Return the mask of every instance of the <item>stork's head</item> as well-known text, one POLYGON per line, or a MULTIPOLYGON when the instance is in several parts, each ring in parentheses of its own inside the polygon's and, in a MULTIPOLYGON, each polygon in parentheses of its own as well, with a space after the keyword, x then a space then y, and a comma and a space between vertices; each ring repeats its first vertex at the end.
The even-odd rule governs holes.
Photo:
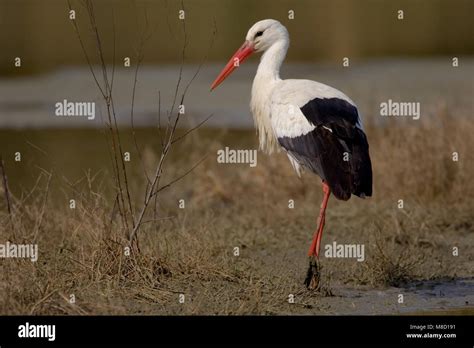
POLYGON ((211 86, 211 91, 215 88, 223 81, 248 57, 255 52, 262 52, 268 49, 275 43, 282 40, 288 41, 289 34, 287 30, 279 21, 271 19, 265 19, 267 20, 262 20, 254 24, 249 30, 246 36, 245 42, 243 44, 235 53, 221 72, 211 86))
POLYGON ((253 25, 249 30, 246 37, 246 42, 252 47, 254 51, 259 52, 265 51, 267 49, 274 43, 280 40, 288 39, 288 31, 279 21, 271 19, 267 19, 258 22, 253 25))

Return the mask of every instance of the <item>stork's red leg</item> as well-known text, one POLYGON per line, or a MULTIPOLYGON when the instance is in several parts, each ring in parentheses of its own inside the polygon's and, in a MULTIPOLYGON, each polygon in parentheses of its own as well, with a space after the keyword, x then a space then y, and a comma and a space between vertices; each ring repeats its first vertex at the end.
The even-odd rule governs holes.
POLYGON ((330 189, 328 185, 323 181, 323 189, 324 195, 320 210, 318 222, 318 227, 316 231, 314 236, 313 241, 309 250, 309 266, 306 277, 305 281, 305 285, 310 289, 320 289, 320 272, 319 255, 322 235, 325 222, 325 213, 330 194, 330 189))
POLYGON ((308 253, 310 257, 314 256, 319 259, 319 255, 323 230, 325 222, 325 213, 330 194, 331 192, 329 187, 326 182, 323 181, 323 187, 324 197, 321 205, 320 212, 318 220, 318 227, 314 235, 314 237, 308 253))

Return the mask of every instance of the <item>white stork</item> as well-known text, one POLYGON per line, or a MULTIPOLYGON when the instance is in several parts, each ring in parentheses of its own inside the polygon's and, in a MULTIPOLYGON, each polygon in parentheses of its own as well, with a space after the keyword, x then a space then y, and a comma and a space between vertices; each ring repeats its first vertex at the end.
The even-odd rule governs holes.
POLYGON ((263 52, 252 87, 251 108, 259 138, 260 148, 267 153, 271 153, 280 146, 285 150, 291 163, 299 176, 302 167, 321 177, 324 195, 319 216, 318 226, 309 250, 310 264, 305 282, 308 288, 318 288, 320 275, 319 258, 321 239, 325 221, 325 212, 331 191, 337 199, 348 200, 353 194, 362 198, 372 195, 372 173, 368 142, 354 102, 338 90, 324 84, 309 80, 293 79, 281 80, 279 70, 286 55, 289 44, 289 35, 287 29, 278 21, 271 19, 256 22, 247 33, 245 42, 232 57, 211 86, 212 91, 249 56, 255 52, 263 52))

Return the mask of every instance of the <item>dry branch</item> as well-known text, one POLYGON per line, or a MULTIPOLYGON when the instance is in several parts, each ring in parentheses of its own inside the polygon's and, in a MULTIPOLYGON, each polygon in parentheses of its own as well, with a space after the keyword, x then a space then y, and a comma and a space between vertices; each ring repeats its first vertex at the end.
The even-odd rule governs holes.
POLYGON ((10 220, 10 223, 13 230, 13 214, 12 203, 8 182, 8 178, 6 172, 4 161, 1 155, 0 158, 0 167, 2 174, 2 180, 7 208, 10 220))
MULTIPOLYGON (((209 49, 204 58, 192 77, 185 86, 181 94, 179 93, 182 82, 188 40, 185 20, 182 20, 184 41, 181 50, 181 61, 171 106, 167 114, 167 124, 163 131, 161 124, 161 92, 158 93, 158 131, 160 139, 161 147, 158 163, 156 165, 153 176, 149 176, 144 163, 141 150, 137 140, 135 126, 134 113, 136 92, 139 72, 144 56, 143 52, 146 43, 150 36, 148 32, 148 19, 145 10, 145 28, 141 35, 136 55, 136 64, 134 72, 130 116, 132 138, 143 170, 145 189, 143 200, 135 215, 122 148, 122 143, 116 117, 114 101, 112 93, 115 70, 115 50, 116 44, 115 19, 113 19, 113 63, 112 72, 108 73, 103 45, 92 0, 83 0, 83 4, 86 10, 96 49, 96 53, 99 60, 99 69, 102 74, 102 80, 98 78, 76 21, 72 21, 77 36, 90 71, 106 105, 107 115, 107 132, 110 138, 110 149, 117 192, 114 205, 120 213, 123 225, 128 234, 128 242, 132 245, 138 242, 136 236, 143 223, 153 221, 161 221, 156 215, 156 208, 158 204, 158 193, 171 186, 193 171, 204 159, 202 159, 189 169, 164 185, 160 186, 161 180, 165 172, 165 166, 166 160, 172 149, 173 144, 185 137, 190 133, 203 125, 212 115, 209 116, 198 124, 179 136, 175 136, 182 114, 175 108, 180 94, 179 105, 183 105, 187 91, 199 73, 213 44, 216 32, 215 24, 209 49), (143 220, 153 198, 154 200, 154 215, 152 220, 143 220)), ((69 9, 72 9, 70 2, 68 1, 69 9)), ((184 10, 184 3, 180 4, 184 10)))

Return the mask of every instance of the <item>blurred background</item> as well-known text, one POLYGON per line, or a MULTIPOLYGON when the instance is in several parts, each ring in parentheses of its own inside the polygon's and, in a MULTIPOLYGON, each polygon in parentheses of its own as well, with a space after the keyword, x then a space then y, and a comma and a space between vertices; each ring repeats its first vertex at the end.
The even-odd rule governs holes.
MULTIPOLYGON (((314 79, 334 86, 352 97, 367 118, 378 110, 380 102, 389 98, 423 102, 427 105, 443 104, 454 105, 462 111, 472 110, 471 100, 473 88, 473 71, 474 34, 472 17, 474 2, 467 0, 413 0, 399 1, 377 0, 296 1, 282 0, 241 1, 223 0, 178 1, 172 0, 145 1, 93 1, 107 64, 112 65, 114 56, 117 64, 115 90, 119 122, 124 125, 129 124, 132 83, 140 44, 144 38, 143 59, 137 85, 136 123, 147 127, 156 123, 157 94, 159 90, 164 105, 170 105, 178 75, 184 40, 183 22, 179 18, 179 11, 184 8, 187 36, 183 80, 189 81, 199 64, 205 62, 187 97, 188 122, 194 123, 211 113, 215 114, 207 124, 211 126, 247 128, 253 126, 248 106, 251 83, 258 59, 252 58, 215 92, 209 94, 209 86, 229 57, 241 44, 249 27, 256 21, 266 18, 278 19, 289 29, 292 44, 282 71, 283 77, 314 79), (452 57, 459 58, 459 67, 453 70, 452 57), (343 57, 349 58, 349 67, 342 67, 343 57), (125 57, 130 57, 130 67, 124 67, 125 57), (399 10, 403 10, 403 20, 399 19, 399 10)), ((72 101, 100 101, 69 15, 69 6, 67 0, 0 0, 0 42, 2 49, 0 60, 0 127, 8 128, 100 126, 100 120, 89 121, 82 118, 58 118, 53 116, 54 104, 65 99, 72 101), (15 57, 21 58, 21 67, 15 67, 15 57)), ((92 63, 99 63, 96 47, 83 1, 71 0, 70 5, 76 12, 76 20, 92 63)))
MULTIPOLYGON (((316 62, 337 60, 345 56, 355 58, 394 57, 419 57, 468 54, 474 53, 473 24, 474 2, 467 0, 334 0, 259 0, 197 0, 189 1, 161 0, 146 1, 103 0, 94 2, 98 22, 107 43, 112 42, 113 23, 115 19, 117 42, 116 49, 117 57, 131 56, 136 47, 137 39, 146 26, 145 13, 152 34, 146 52, 146 62, 151 64, 174 63, 181 57, 177 41, 182 39, 182 27, 177 14, 184 4, 189 40, 186 57, 188 62, 199 62, 206 53, 215 21, 217 32, 213 48, 209 55, 209 61, 220 61, 228 56, 243 39, 248 28, 259 19, 272 18, 280 20, 289 30, 292 40, 288 61, 316 62), (404 20, 397 20, 397 13, 400 9, 404 11, 404 20), (288 11, 294 11, 294 19, 288 19, 288 11)), ((15 56, 25 57, 21 73, 43 72, 65 66, 84 64, 84 59, 68 18, 67 0, 1 0, 0 4, 1 42, 3 50, 0 62, 1 74, 18 74, 11 63, 15 56)), ((84 11, 80 1, 71 0, 71 5, 78 11, 77 20, 84 25, 84 11)), ((111 63, 113 44, 105 45, 105 51, 111 63)))

